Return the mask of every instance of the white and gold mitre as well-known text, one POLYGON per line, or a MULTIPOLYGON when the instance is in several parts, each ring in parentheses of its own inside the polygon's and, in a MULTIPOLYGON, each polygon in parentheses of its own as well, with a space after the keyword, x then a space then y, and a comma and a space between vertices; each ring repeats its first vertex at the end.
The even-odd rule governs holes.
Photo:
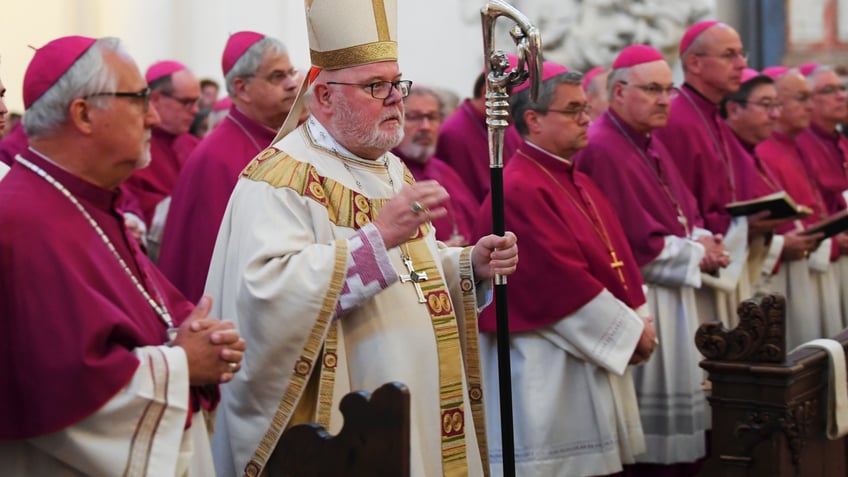
POLYGON ((306 0, 306 12, 311 61, 314 67, 331 70, 384 61, 398 61, 397 36, 397 0, 306 0))

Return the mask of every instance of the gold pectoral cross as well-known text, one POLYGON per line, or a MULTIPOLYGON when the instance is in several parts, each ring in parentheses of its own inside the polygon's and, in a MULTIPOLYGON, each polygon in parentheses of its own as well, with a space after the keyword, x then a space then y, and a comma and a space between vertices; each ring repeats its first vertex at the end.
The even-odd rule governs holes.
POLYGON ((419 272, 415 271, 411 258, 404 255, 402 259, 409 273, 408 275, 398 275, 402 283, 412 282, 417 293, 419 303, 427 303, 419 282, 428 280, 427 272, 419 272))
POLYGON ((611 268, 617 272, 622 283, 627 290, 627 285, 625 277, 622 269, 625 263, 619 259, 616 254, 614 250, 610 250, 609 252, 613 261, 610 264, 611 268))

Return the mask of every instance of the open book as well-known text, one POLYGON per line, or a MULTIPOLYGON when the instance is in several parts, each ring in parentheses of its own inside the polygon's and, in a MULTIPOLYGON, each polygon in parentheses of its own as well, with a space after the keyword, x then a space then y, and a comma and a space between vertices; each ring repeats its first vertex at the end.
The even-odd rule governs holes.
POLYGON ((815 224, 804 230, 801 234, 804 235, 811 235, 821 232, 825 233, 823 238, 833 237, 832 236, 844 231, 848 230, 848 210, 843 210, 832 215, 815 224))
POLYGON ((784 191, 780 191, 753 199, 744 201, 739 201, 726 204, 725 208, 731 215, 736 216, 751 215, 768 209, 771 212, 767 219, 797 218, 802 218, 812 214, 813 211, 808 207, 796 204, 794 200, 784 191))

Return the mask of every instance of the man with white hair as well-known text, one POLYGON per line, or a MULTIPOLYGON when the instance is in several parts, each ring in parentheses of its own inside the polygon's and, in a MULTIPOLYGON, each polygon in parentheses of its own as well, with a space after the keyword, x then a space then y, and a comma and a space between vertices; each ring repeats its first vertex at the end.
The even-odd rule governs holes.
POLYGON ((391 0, 307 0, 306 9, 313 68, 307 76, 310 117, 295 130, 301 104, 297 101, 278 137, 245 168, 233 192, 218 235, 205 290, 223 294, 216 310, 232 318, 251 344, 245 362, 246 371, 223 392, 213 442, 218 476, 276 474, 279 460, 291 457, 277 444, 284 428, 313 420, 336 433, 343 423, 337 407, 343 395, 354 390, 373 390, 387 382, 398 381, 410 387, 411 476, 484 475, 485 436, 477 346, 476 310, 485 304, 485 292, 494 274, 510 275, 518 262, 514 235, 482 237, 473 247, 444 247, 436 241, 431 221, 445 216, 448 193, 435 181, 416 182, 400 160, 389 151, 403 139, 404 99, 412 83, 403 79, 397 60, 396 3, 391 0))

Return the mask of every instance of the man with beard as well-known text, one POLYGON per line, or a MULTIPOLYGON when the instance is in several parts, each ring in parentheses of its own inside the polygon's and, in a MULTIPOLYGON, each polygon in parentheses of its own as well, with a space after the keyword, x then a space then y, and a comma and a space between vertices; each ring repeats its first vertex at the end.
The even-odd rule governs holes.
POLYGON ((671 69, 657 50, 647 45, 633 45, 623 49, 613 64, 609 84, 610 107, 590 126, 588 146, 576 156, 577 169, 591 177, 606 194, 617 213, 647 287, 647 302, 662 346, 651 360, 633 371, 647 451, 636 459, 641 463, 633 472, 640 475, 696 475, 698 466, 691 464, 705 455, 705 400, 702 387, 703 373, 697 365, 701 358, 691 339, 699 325, 694 291, 701 286, 701 272, 712 272, 726 264, 722 243, 704 228, 694 197, 686 187, 666 147, 654 137, 653 131, 666 125, 670 111, 670 104, 677 92, 673 85, 671 69))
POLYGON ((313 68, 307 76, 310 117, 293 131, 300 112, 300 95, 276 141, 248 164, 235 187, 222 222, 210 268, 206 289, 222 293, 215 311, 232 317, 251 345, 244 365, 251 370, 222 395, 213 444, 218 476, 277 474, 280 436, 286 427, 315 420, 331 432, 338 432, 343 420, 337 410, 340 399, 351 390, 372 390, 391 380, 407 384, 411 395, 411 476, 483 475, 485 443, 476 332, 476 310, 485 304, 486 290, 494 273, 510 275, 518 261, 514 235, 484 237, 473 247, 444 247, 436 241, 431 221, 446 215, 447 191, 433 180, 416 183, 398 158, 389 152, 403 139, 403 99, 412 82, 402 79, 397 60, 396 2, 363 0, 306 0, 306 11, 313 68))
POLYGON ((240 173, 248 162, 272 142, 290 109, 297 91, 296 70, 291 63, 285 47, 279 40, 249 31, 243 31, 230 36, 223 52, 222 66, 228 92, 233 103, 226 117, 192 153, 184 166, 175 186, 163 236, 158 265, 165 275, 191 300, 199 299, 204 289, 209 264, 220 224, 230 196, 240 173))
POLYGON ((451 246, 463 246, 469 244, 472 237, 474 219, 479 209, 479 205, 456 172, 444 162, 434 156, 443 107, 441 100, 436 92, 426 87, 415 86, 404 100, 405 113, 404 136, 402 143, 392 150, 404 163, 411 172, 416 181, 434 180, 444 187, 451 198, 445 205, 448 213, 444 217, 432 220, 436 233, 436 238, 451 246))

